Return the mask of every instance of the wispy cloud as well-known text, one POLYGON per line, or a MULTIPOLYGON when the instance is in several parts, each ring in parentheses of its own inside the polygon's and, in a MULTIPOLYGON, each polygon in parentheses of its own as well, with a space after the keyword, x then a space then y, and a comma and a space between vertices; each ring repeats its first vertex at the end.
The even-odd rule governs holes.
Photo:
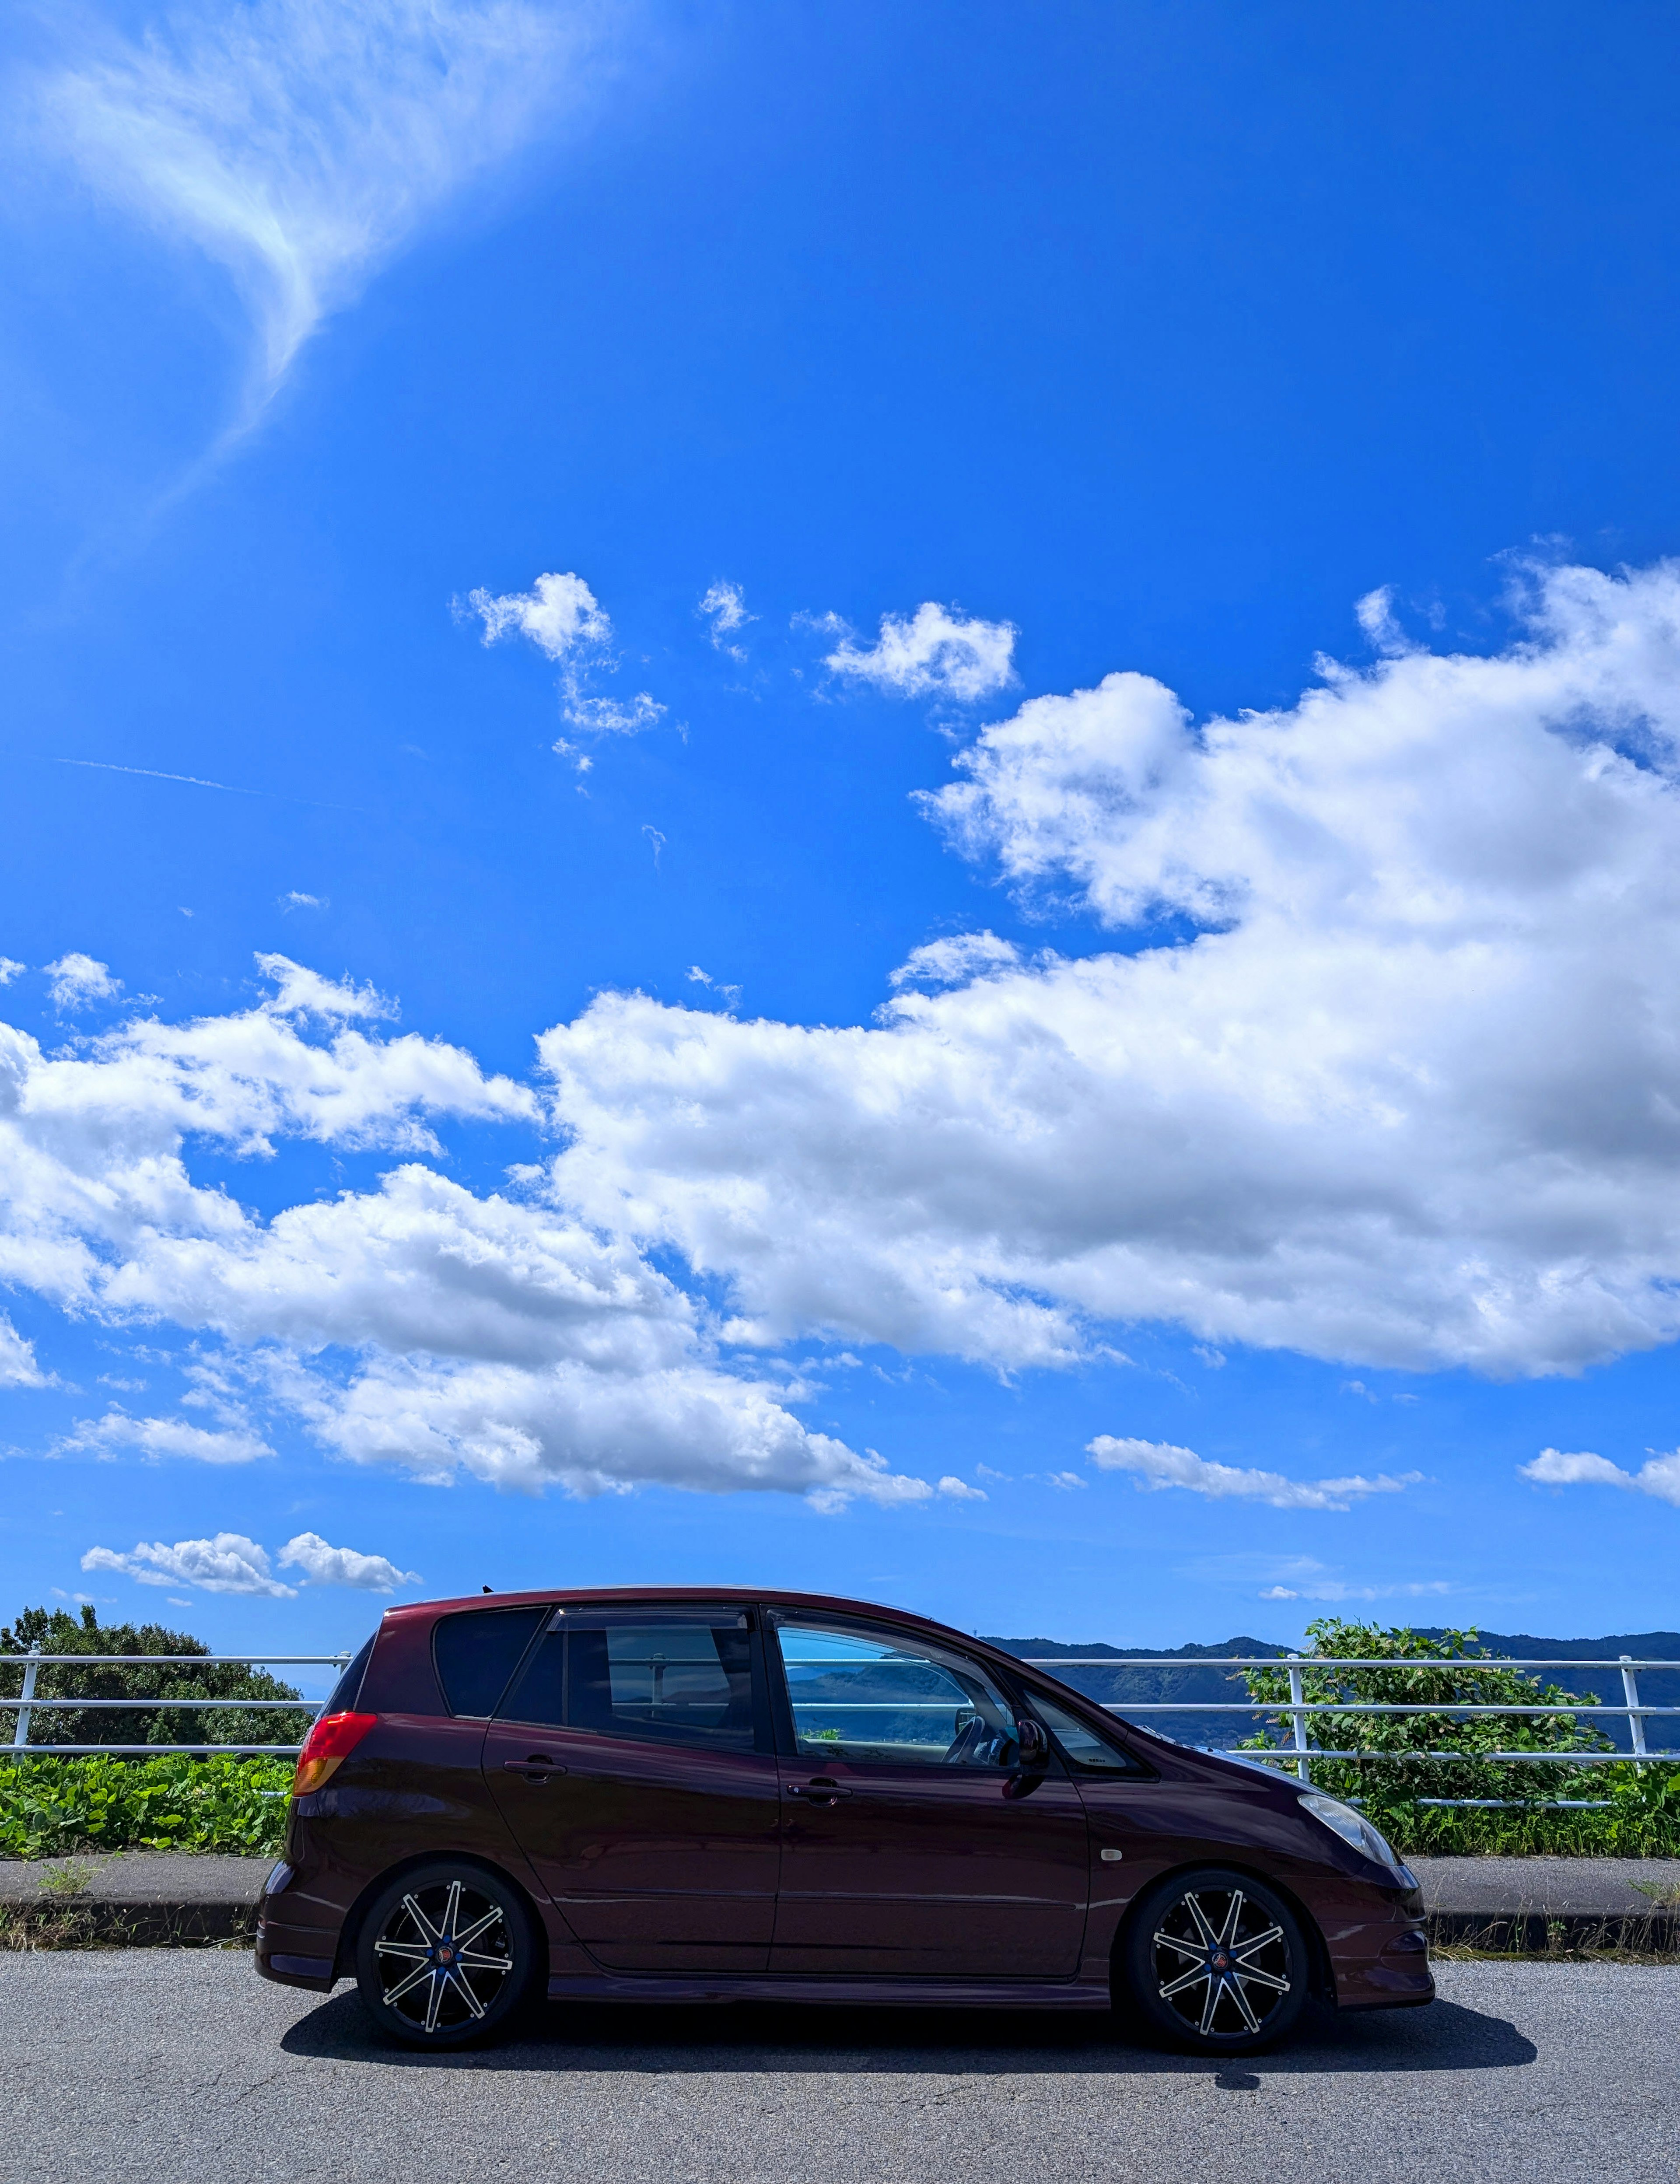
POLYGON ((73 950, 45 967, 54 1008, 62 1012, 79 1009, 96 1001, 114 1000, 121 991, 122 983, 110 973, 108 967, 81 952, 73 950))
POLYGON ((934 602, 927 600, 910 617, 883 616, 875 645, 861 649, 843 621, 831 616, 823 626, 840 634, 840 641, 824 662, 833 671, 903 697, 937 696, 965 702, 976 701, 1006 688, 1013 679, 1012 655, 1017 632, 1013 625, 965 617, 934 602))
MULTIPOLYGON (((644 691, 624 699, 585 694, 593 675, 615 671, 619 664, 608 650, 612 635, 612 621, 585 582, 572 572, 548 572, 538 576, 531 593, 496 595, 481 587, 470 593, 466 607, 484 623, 483 644, 489 646, 509 633, 525 636, 562 669, 559 688, 563 716, 570 725, 592 733, 635 733, 656 724, 667 709, 644 691)), ((588 772, 592 761, 563 737, 552 746, 557 755, 572 759, 580 772, 588 772)), ((453 604, 459 618, 463 611, 458 600, 453 604)))
POLYGON ((246 304, 257 338, 249 413, 261 407, 322 317, 353 300, 373 272, 401 248, 420 223, 470 180, 505 160, 581 94, 598 45, 597 8, 554 0, 264 0, 231 8, 200 2, 157 17, 136 38, 108 25, 35 86, 43 132, 108 199, 171 239, 193 245, 227 269, 246 304))
POLYGON ((745 609, 743 591, 739 584, 722 580, 712 584, 700 599, 696 612, 709 623, 708 635, 712 646, 740 663, 748 659, 744 647, 726 641, 731 635, 757 618, 745 609))
POLYGON ((1399 1492, 1421 1478, 1417 1473, 1366 1478, 1363 1474, 1301 1482, 1263 1468, 1236 1467, 1207 1460, 1182 1446, 1103 1435, 1088 1444, 1088 1458, 1100 1469, 1130 1471, 1145 1490, 1182 1488, 1210 1499, 1247 1499, 1280 1507, 1346 1511, 1354 1500, 1371 1495, 1399 1492))

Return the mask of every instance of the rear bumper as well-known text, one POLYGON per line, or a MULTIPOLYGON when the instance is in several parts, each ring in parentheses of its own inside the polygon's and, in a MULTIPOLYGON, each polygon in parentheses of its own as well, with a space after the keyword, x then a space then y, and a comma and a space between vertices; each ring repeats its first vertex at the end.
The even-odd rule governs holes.
POLYGON ((255 1969, 261 1976, 279 1984, 321 1992, 330 1992, 335 1984, 333 1958, 268 1947, 267 1938, 259 1929, 254 1956, 255 1969))

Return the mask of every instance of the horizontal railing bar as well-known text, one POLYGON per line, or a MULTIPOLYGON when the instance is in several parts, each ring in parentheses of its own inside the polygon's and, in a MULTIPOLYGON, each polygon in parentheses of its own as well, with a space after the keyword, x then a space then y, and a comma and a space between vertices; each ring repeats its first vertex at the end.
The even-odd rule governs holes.
POLYGON ((117 1743, 59 1744, 19 1746, 0 1743, 0 1758, 36 1758, 108 1752, 125 1755, 156 1756, 169 1753, 236 1753, 256 1757, 296 1757, 303 1748, 299 1745, 276 1746, 242 1743, 197 1743, 159 1744, 117 1743))
POLYGON ((0 1711, 147 1709, 164 1708, 199 1710, 218 1708, 231 1710, 308 1710, 319 1713, 326 1702, 323 1700, 294 1699, 254 1700, 230 1698, 175 1696, 150 1697, 42 1697, 35 1695, 26 1698, 0 1698, 0 1711))
POLYGON ((1620 1721, 1630 1716, 1680 1715, 1680 1707, 1612 1706, 1578 1702, 1572 1705, 1530 1705, 1498 1702, 1294 1702, 1282 1700, 1240 1702, 1097 1702, 1110 1711, 1125 1713, 1248 1711, 1252 1713, 1302 1715, 1316 1713, 1399 1715, 1402 1716, 1475 1714, 1501 1716, 1573 1716, 1577 1714, 1620 1721))
POLYGON ((0 1655, 0 1667, 39 1665, 131 1665, 160 1663, 197 1666, 253 1664, 347 1666, 351 1657, 348 1652, 326 1655, 244 1654, 232 1655, 196 1654, 191 1655, 145 1654, 135 1653, 111 1656, 79 1654, 60 1655, 12 1652, 0 1655))
POLYGON ((1067 1658, 1017 1657, 1021 1664, 1054 1669, 1078 1667, 1117 1669, 1172 1669, 1185 1671, 1214 1668, 1230 1668, 1279 1671, 1338 1669, 1380 1669, 1417 1673, 1450 1671, 1480 1672, 1499 1669, 1582 1669, 1618 1670, 1624 1668, 1680 1672, 1680 1659, 1527 1660, 1501 1657, 1472 1657, 1365 1659, 1336 1657, 1302 1656, 1299 1657, 1221 1657, 1186 1661, 1183 1658, 1120 1659, 1104 1657, 1067 1658))
MULTIPOLYGON (((1386 1750, 1349 1750, 1276 1746, 1269 1747, 1211 1748, 1214 1755, 1238 1760, 1293 1765, 1302 1760, 1349 1761, 1437 1761, 1461 1763, 1549 1763, 1594 1766, 1627 1765, 1633 1755, 1617 1751, 1592 1752, 1540 1751, 1466 1752, 1418 1749, 1386 1750)), ((1638 1754, 1636 1762, 1680 1763, 1680 1750, 1638 1754)))

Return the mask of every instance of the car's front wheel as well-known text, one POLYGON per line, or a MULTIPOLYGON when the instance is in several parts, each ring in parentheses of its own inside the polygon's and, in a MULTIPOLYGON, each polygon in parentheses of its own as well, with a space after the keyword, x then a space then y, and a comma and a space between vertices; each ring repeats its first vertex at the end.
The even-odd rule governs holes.
POLYGON ((452 2048, 492 2037, 509 2026, 533 1992, 541 1960, 540 1940, 521 1896, 502 1877, 465 1862, 437 1861, 399 1876, 377 1896, 362 1921, 356 1947, 356 1975, 362 2001, 378 2025, 405 2043, 427 2048, 452 2048))
POLYGON ((1136 1908, 1124 1940, 1121 1967, 1126 1997, 1156 2036, 1191 2052, 1222 2054, 1249 2053, 1280 2040, 1293 2027, 1308 1998, 1309 1963, 1305 1940, 1296 1916, 1277 1892, 1248 1875, 1210 1867, 1176 1876, 1150 1891, 1136 1908))

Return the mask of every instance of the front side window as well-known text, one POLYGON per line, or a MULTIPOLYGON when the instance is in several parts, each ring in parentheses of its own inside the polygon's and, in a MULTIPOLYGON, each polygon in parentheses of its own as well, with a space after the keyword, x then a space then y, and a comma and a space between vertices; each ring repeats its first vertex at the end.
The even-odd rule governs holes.
POLYGON ((1034 1692, 1032 1696, 1034 1713, 1051 1732, 1066 1758, 1080 1768, 1109 1774, 1140 1772, 1138 1763, 1116 1743, 1111 1742, 1071 1713, 1034 1692))
POLYGON ((1015 1708, 984 1669, 965 1657, 881 1630, 787 1622, 778 1624, 777 1634, 798 1753, 805 1759, 1010 1769, 1017 1761, 1015 1708))
POLYGON ((754 1688, 754 1635, 745 1614, 721 1612, 713 1616, 667 1619, 567 1611, 556 1615, 500 1713, 503 1718, 608 1736, 722 1751, 752 1752, 757 1747, 759 1713, 754 1688))

